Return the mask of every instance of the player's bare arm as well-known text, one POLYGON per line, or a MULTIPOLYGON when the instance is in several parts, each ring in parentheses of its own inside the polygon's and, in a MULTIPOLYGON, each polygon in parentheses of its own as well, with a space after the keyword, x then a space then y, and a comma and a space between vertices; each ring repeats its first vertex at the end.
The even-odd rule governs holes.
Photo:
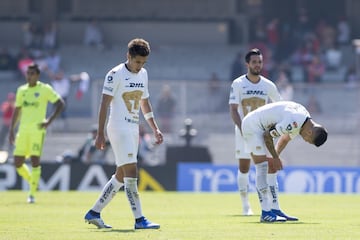
POLYGON ((238 110, 238 104, 230 104, 229 109, 230 107, 230 114, 233 121, 238 127, 241 133, 241 120, 238 110))
POLYGON ((287 134, 284 135, 282 135, 279 139, 276 146, 276 152, 277 152, 279 156, 280 154, 283 150, 284 150, 287 145, 291 140, 290 136, 287 134))
POLYGON ((271 135, 269 130, 266 130, 263 135, 265 144, 268 150, 273 157, 272 168, 273 166, 274 170, 280 170, 284 167, 282 167, 282 163, 280 158, 279 155, 275 149, 273 138, 271 135))
POLYGON ((44 128, 46 129, 53 121, 61 112, 65 107, 65 103, 63 99, 61 98, 54 103, 55 108, 54 112, 50 115, 51 116, 44 121, 45 122, 40 123, 40 128, 44 128))
POLYGON ((156 141, 155 139, 155 144, 161 144, 163 141, 163 135, 158 126, 154 118, 152 110, 152 106, 148 98, 146 99, 142 99, 140 102, 141 109, 144 116, 147 122, 153 131, 156 141))
POLYGON ((102 97, 99 111, 98 118, 98 128, 97 135, 95 141, 95 145, 97 149, 104 149, 106 144, 105 133, 105 126, 107 115, 108 109, 111 102, 113 98, 114 97, 106 94, 103 94, 102 97))

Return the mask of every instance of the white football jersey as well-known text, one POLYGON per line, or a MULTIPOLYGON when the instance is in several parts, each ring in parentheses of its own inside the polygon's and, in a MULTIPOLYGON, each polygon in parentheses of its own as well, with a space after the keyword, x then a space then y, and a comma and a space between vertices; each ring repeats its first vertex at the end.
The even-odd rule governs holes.
POLYGON ((250 112, 270 102, 276 102, 282 100, 280 93, 279 93, 275 84, 266 78, 260 75, 260 81, 256 83, 252 83, 247 77, 246 75, 242 75, 233 81, 231 88, 229 100, 229 104, 238 104, 238 111, 241 118, 242 119, 250 112))
POLYGON ((299 134, 302 126, 307 118, 311 118, 309 113, 303 105, 294 102, 288 101, 279 101, 281 102, 271 103, 260 107, 247 115, 244 119, 243 131, 259 131, 270 130, 271 137, 276 138, 285 134, 289 134, 292 139, 299 134), (250 127, 251 129, 244 129, 250 127))
POLYGON ((126 67, 124 62, 108 72, 105 79, 102 93, 107 95, 114 96, 110 105, 110 110, 108 122, 108 128, 113 129, 138 129, 139 120, 140 100, 145 99, 149 97, 148 86, 148 77, 146 69, 142 68, 138 73, 131 73, 126 67))

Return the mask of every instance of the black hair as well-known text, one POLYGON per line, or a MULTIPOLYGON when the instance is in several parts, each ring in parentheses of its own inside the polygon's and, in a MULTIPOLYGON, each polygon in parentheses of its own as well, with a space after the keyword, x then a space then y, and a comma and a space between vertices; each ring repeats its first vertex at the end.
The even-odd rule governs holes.
POLYGON ((315 127, 314 132, 314 145, 318 147, 322 145, 326 142, 328 134, 325 128, 323 127, 315 127))
POLYGON ((250 61, 251 56, 254 55, 258 55, 258 56, 262 55, 261 51, 259 49, 255 48, 253 49, 252 49, 245 55, 245 59, 246 63, 249 63, 250 61))
POLYGON ((40 69, 38 65, 39 64, 37 64, 33 62, 33 64, 32 62, 29 66, 28 64, 28 69, 35 70, 37 74, 40 74, 40 69))

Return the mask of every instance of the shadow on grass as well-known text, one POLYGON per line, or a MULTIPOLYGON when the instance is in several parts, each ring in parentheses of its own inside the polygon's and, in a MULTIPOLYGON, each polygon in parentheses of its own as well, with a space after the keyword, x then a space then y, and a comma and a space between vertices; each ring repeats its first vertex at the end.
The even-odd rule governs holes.
POLYGON ((299 224, 305 224, 310 225, 321 224, 318 222, 310 222, 294 221, 278 222, 268 223, 264 222, 260 222, 259 219, 260 215, 254 215, 248 216, 239 214, 235 214, 233 215, 228 215, 226 216, 233 217, 238 217, 246 219, 247 218, 253 220, 251 219, 256 218, 256 221, 247 222, 243 222, 241 223, 256 224, 290 224, 294 225, 299 224))
POLYGON ((137 232, 133 229, 113 229, 104 231, 105 232, 114 233, 112 232, 120 233, 124 233, 137 232))
POLYGON ((250 224, 262 224, 269 225, 274 224, 279 225, 283 224, 281 225, 317 225, 322 223, 314 222, 310 222, 294 221, 278 222, 266 222, 254 221, 252 222, 242 222, 243 225, 245 223, 250 224))
POLYGON ((234 217, 249 218, 256 217, 260 217, 260 215, 259 214, 249 215, 250 216, 239 214, 235 214, 233 215, 229 215, 227 216, 234 217))
POLYGON ((126 233, 137 232, 133 229, 99 229, 95 228, 97 229, 91 229, 91 233, 92 232, 96 233, 94 232, 110 233, 126 233))

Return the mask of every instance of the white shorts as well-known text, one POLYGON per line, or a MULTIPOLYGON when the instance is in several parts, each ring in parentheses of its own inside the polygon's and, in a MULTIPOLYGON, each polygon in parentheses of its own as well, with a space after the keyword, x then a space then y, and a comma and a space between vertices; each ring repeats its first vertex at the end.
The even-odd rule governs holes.
POLYGON ((238 159, 251 159, 251 157, 250 153, 246 152, 245 149, 245 142, 243 137, 241 133, 240 132, 240 131, 236 126, 235 131, 235 158, 238 159))
POLYGON ((263 138, 264 131, 261 129, 251 121, 243 121, 242 124, 242 128, 243 136, 245 143, 245 152, 249 153, 253 153, 255 155, 266 155, 267 153, 267 149, 264 140, 264 136, 263 138))
POLYGON ((126 164, 135 163, 137 162, 137 157, 139 141, 139 132, 135 130, 123 129, 112 129, 108 128, 107 133, 112 149, 114 153, 116 166, 121 166, 126 164))

